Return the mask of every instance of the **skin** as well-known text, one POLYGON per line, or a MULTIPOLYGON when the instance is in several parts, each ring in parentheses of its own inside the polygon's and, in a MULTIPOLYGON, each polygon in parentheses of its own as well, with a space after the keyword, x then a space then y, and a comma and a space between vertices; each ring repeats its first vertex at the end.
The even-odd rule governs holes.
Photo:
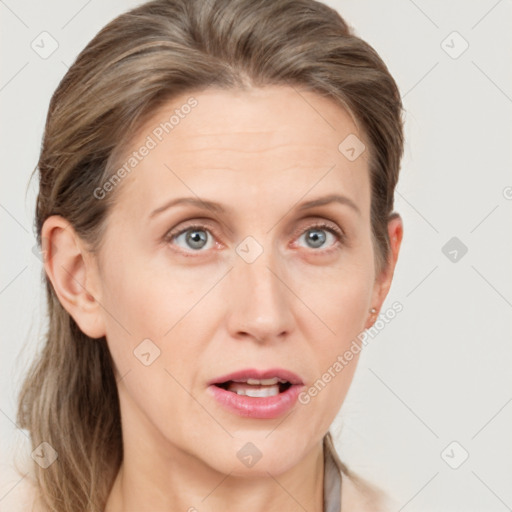
MULTIPOLYGON (((289 416, 268 420, 243 418, 223 409, 207 391, 207 381, 239 369, 280 367, 295 371, 309 388, 349 347, 354 338, 378 318, 368 312, 373 306, 379 311, 390 287, 403 233, 402 221, 397 214, 387 225, 392 251, 386 268, 376 273, 370 221, 369 150, 351 162, 337 148, 350 133, 369 145, 344 109, 317 94, 279 85, 240 92, 211 89, 194 94, 199 104, 118 185, 116 206, 111 210, 101 251, 92 255, 64 218, 55 215, 46 220, 42 233, 56 250, 44 263, 60 301, 84 332, 95 339, 105 335, 115 363, 122 415, 124 461, 108 500, 106 512, 189 510, 207 511, 242 510, 249 512, 292 510, 300 505, 309 511, 322 511, 322 479, 323 469, 322 440, 343 403, 353 377, 359 354, 307 405, 297 404, 289 416), (150 219, 150 213, 170 199, 188 196, 220 202, 230 211, 222 214, 186 205, 171 208, 150 219), (198 223, 205 223, 200 234, 209 238, 203 248, 187 244, 186 233, 171 241, 164 236, 173 228, 182 229, 198 223), (300 203, 336 192, 353 200, 359 212, 344 204, 334 203, 303 211, 296 209, 300 203), (147 337, 160 348, 160 356, 148 367, 134 357, 133 350, 147 337), (254 238, 264 251, 250 264, 236 253, 236 248, 248 235, 254 238), (236 454, 248 441, 257 446, 263 457, 251 468, 242 464, 236 454), (337 242, 335 235, 314 225, 322 220, 345 233, 345 243, 337 242), (306 237, 313 232, 327 237, 316 246, 306 237)), ((189 93, 163 106, 135 136, 131 151, 140 147, 154 128, 187 101, 189 93)))

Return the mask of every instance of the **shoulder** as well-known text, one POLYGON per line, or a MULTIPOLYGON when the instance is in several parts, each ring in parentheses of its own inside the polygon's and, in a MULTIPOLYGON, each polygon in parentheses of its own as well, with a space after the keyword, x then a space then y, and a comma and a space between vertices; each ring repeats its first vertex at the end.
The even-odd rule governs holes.
POLYGON ((350 471, 349 473, 342 472, 341 497, 341 510, 346 510, 349 512, 390 512, 394 504, 390 497, 379 487, 360 476, 350 471))
POLYGON ((12 471, 2 471, 2 477, 0 487, 0 502, 2 510, 13 512, 38 512, 39 509, 36 508, 36 487, 34 482, 30 479, 29 475, 22 476, 11 470, 12 471))

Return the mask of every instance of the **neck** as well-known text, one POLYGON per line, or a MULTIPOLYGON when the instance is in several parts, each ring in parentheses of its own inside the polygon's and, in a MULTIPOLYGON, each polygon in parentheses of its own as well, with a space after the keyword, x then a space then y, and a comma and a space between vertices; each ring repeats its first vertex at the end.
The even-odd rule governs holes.
POLYGON ((303 509, 312 512, 323 512, 323 454, 321 444, 313 450, 296 466, 276 477, 270 475, 263 477, 243 477, 220 473, 191 456, 176 452, 176 456, 166 456, 165 462, 140 456, 135 460, 127 453, 116 479, 104 512, 147 512, 180 510, 190 512, 218 512, 228 510, 243 510, 247 512, 274 512, 285 510, 303 509))

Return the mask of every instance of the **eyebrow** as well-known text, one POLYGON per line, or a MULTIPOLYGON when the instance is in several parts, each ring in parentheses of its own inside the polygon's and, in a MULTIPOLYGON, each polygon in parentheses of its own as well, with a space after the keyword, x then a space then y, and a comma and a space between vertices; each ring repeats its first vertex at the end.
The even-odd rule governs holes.
MULTIPOLYGON (((185 204, 195 206, 201 209, 212 211, 216 213, 226 213, 226 208, 219 203, 193 197, 183 197, 170 200, 150 213, 150 218, 154 217, 160 213, 174 206, 185 204)), ((361 212, 357 205, 349 198, 345 196, 337 194, 331 194, 326 196, 302 203, 297 209, 301 211, 333 203, 337 203, 348 206, 361 216, 361 212)))

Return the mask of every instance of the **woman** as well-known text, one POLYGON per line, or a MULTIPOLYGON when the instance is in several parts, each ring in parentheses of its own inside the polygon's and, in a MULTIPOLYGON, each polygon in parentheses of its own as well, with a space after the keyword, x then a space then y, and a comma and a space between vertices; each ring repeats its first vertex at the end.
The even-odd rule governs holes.
POLYGON ((18 422, 30 432, 32 442, 34 511, 136 511, 385 510, 384 493, 350 471, 337 456, 328 430, 347 394, 357 363, 363 332, 375 322, 391 284, 403 232, 400 216, 391 210, 403 150, 402 107, 398 88, 382 60, 368 44, 356 37, 336 11, 313 0, 153 0, 113 20, 85 48, 64 77, 51 100, 38 168, 40 181, 36 218, 37 236, 43 250, 49 314, 47 341, 20 393, 18 422))

